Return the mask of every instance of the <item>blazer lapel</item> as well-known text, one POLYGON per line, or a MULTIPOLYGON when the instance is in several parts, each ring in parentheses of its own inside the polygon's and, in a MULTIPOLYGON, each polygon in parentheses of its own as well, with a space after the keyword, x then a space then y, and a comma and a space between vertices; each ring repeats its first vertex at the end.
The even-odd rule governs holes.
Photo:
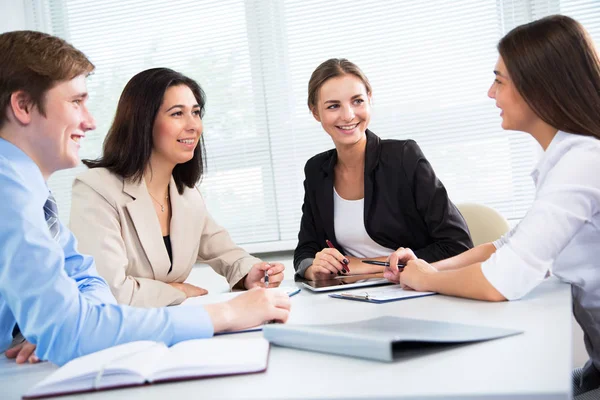
POLYGON ((172 214, 170 226, 170 230, 173 258, 173 269, 170 275, 174 280, 184 274, 189 274, 190 267, 197 258, 197 250, 200 239, 200 233, 202 229, 202 222, 197 214, 199 209, 198 205, 194 200, 194 195, 197 194, 195 188, 192 189, 186 188, 182 195, 179 194, 173 178, 171 177, 170 189, 169 194, 171 201, 171 206, 172 214))
POLYGON ((131 218, 141 244, 148 259, 156 280, 165 281, 171 264, 162 236, 160 224, 143 178, 138 183, 125 180, 123 191, 132 197, 133 201, 127 203, 126 207, 131 218))
POLYGON ((368 222, 369 220, 374 188, 374 181, 373 177, 375 168, 377 167, 381 149, 379 137, 370 131, 366 130, 367 142, 365 152, 364 188, 364 219, 365 229, 367 230, 370 225, 368 222))
MULTIPOLYGON (((316 200, 319 210, 320 215, 323 221, 323 227, 326 235, 326 239, 330 240, 334 245, 338 246, 335 236, 334 221, 334 203, 333 199, 334 193, 334 173, 333 169, 337 159, 337 155, 334 150, 331 158, 324 163, 322 167, 322 173, 324 174, 322 187, 318 188, 316 195, 317 199, 316 200)), ((325 248, 327 243, 318 243, 325 248)))

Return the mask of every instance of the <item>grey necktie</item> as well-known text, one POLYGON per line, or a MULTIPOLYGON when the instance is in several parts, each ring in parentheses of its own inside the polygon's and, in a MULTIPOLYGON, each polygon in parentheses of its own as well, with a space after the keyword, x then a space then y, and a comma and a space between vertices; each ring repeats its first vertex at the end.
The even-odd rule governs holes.
MULTIPOLYGON (((50 191, 48 198, 43 207, 46 221, 48 228, 53 239, 57 241, 60 231, 60 226, 58 218, 58 211, 56 201, 51 192, 50 191)), ((15 325, 12 334, 14 339, 19 333, 19 329, 18 325, 15 325)))
POLYGON ((60 232, 60 226, 58 218, 58 211, 56 201, 51 192, 50 192, 47 200, 44 206, 44 213, 47 224, 53 239, 57 240, 60 232))

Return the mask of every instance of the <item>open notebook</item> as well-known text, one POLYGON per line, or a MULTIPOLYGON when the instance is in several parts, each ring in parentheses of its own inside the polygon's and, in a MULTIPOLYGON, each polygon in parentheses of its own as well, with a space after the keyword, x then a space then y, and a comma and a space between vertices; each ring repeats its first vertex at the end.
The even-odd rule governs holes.
POLYGON ((231 338, 213 338, 184 341, 169 348, 162 343, 150 341, 138 341, 120 345, 96 352, 73 360, 61 367, 27 392, 22 398, 28 399, 57 396, 72 393, 87 392, 170 381, 262 372, 266 370, 268 362, 269 344, 264 338, 235 339, 231 338))

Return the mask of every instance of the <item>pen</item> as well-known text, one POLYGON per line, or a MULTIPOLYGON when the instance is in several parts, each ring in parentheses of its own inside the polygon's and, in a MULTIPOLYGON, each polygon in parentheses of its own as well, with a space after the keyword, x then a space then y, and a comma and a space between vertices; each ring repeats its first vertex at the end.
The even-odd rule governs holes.
MULTIPOLYGON (((363 263, 374 265, 389 267, 390 266, 389 262, 386 262, 374 260, 362 260, 363 263)), ((405 266, 405 264, 399 263, 397 265, 398 268, 404 268, 405 266)))
POLYGON ((268 288, 269 286, 269 279, 268 270, 265 270, 264 273, 264 278, 265 288, 268 288))
MULTIPOLYGON (((350 272, 349 265, 349 261, 345 258, 344 257, 343 263, 344 265, 343 270, 346 272, 350 272)), ((329 248, 335 249, 335 248, 331 241, 330 241, 326 239, 326 243, 329 248)))

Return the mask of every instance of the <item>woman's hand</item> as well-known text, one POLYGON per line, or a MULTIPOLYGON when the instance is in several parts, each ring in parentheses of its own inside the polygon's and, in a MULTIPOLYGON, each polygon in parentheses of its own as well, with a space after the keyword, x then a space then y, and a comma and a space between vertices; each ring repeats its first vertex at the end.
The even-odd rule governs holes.
POLYGON ((254 327, 271 321, 282 322, 286 322, 289 316, 291 306, 289 297, 285 292, 278 290, 268 290, 256 287, 244 293, 225 303, 211 304, 204 306, 212 321, 215 333, 225 331, 239 330, 254 327))
POLYGON ((312 265, 306 270, 304 275, 307 280, 318 280, 331 279, 339 273, 348 273, 347 265, 349 264, 349 260, 336 249, 334 248, 325 248, 316 254, 312 265))
POLYGON ((278 287, 284 278, 284 272, 285 268, 283 264, 275 262, 277 263, 260 262, 252 266, 252 268, 245 277, 244 284, 244 289, 251 289, 255 287, 267 287, 265 283, 265 270, 269 278, 269 288, 274 287, 278 287))
POLYGON ((409 248, 400 247, 400 248, 390 255, 387 260, 391 266, 385 268, 384 273, 384 277, 390 281, 396 283, 400 283, 400 275, 402 272, 402 270, 398 268, 398 264, 407 264, 411 260, 417 260, 417 258, 413 251, 409 248))
POLYGON ((187 283, 181 283, 173 282, 168 284, 181 291, 185 294, 186 298, 202 296, 207 294, 208 292, 207 290, 187 283))
POLYGON ((430 264, 423 260, 418 259, 408 261, 407 265, 401 273, 400 282, 403 289, 410 289, 418 291, 430 291, 431 289, 430 280, 432 276, 438 273, 438 270, 430 264))
POLYGON ((5 354, 7 358, 11 359, 15 358, 17 364, 21 364, 27 362, 32 363, 37 363, 41 360, 34 354, 36 347, 36 345, 29 342, 25 340, 17 345, 7 350, 6 350, 5 354))

